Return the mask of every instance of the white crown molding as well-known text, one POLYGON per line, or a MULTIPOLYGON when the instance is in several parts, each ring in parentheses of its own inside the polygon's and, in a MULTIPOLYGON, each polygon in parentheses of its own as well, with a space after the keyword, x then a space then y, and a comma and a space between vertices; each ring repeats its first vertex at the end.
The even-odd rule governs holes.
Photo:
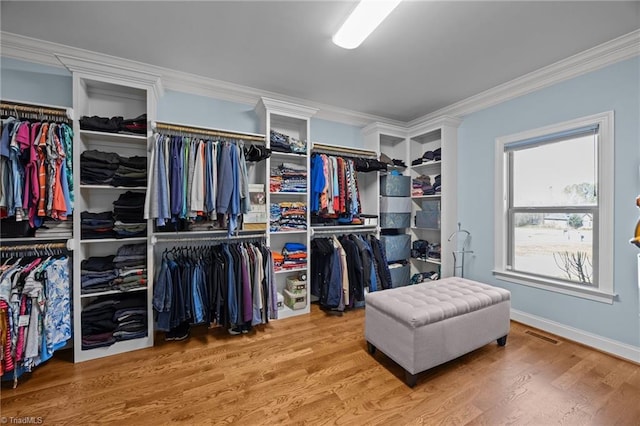
POLYGON ((419 123, 408 127, 408 133, 409 137, 414 137, 419 136, 444 127, 449 127, 458 128, 461 123, 462 123, 462 119, 454 116, 444 115, 436 117, 430 119, 430 120, 419 123))
POLYGON ((402 138, 406 138, 408 129, 403 125, 396 125, 380 122, 374 122, 364 127, 361 131, 362 135, 366 137, 376 133, 380 135, 385 135, 393 137, 402 138))
POLYGON ((616 356, 622 358, 632 361, 636 363, 640 363, 640 347, 634 346, 600 336, 531 314, 517 310, 511 308, 511 319, 513 320, 568 339, 616 356))
POLYGON ((281 100, 264 97, 261 97, 256 106, 256 110, 267 111, 271 113, 279 114, 302 119, 308 120, 318 112, 318 109, 281 100))
POLYGON ((3 56, 61 68, 63 65, 60 58, 74 58, 103 65, 102 72, 111 67, 128 72, 133 71, 149 75, 156 75, 160 77, 161 88, 203 96, 254 106, 263 97, 280 99, 293 104, 301 105, 318 110, 313 117, 361 127, 375 121, 404 126, 403 122, 379 116, 283 95, 193 74, 147 64, 64 45, 5 32, 0 32, 0 44, 3 56))
POLYGON ((640 29, 597 46, 505 83, 492 88, 446 107, 410 121, 406 126, 413 127, 444 115, 449 115, 461 117, 561 82, 596 70, 633 57, 640 55, 640 29))
POLYGON ((160 75, 136 68, 129 67, 118 64, 105 64, 105 62, 59 54, 55 54, 57 58, 67 69, 73 73, 84 74, 88 75, 120 80, 139 87, 151 87, 157 99, 163 94, 163 89, 160 75))

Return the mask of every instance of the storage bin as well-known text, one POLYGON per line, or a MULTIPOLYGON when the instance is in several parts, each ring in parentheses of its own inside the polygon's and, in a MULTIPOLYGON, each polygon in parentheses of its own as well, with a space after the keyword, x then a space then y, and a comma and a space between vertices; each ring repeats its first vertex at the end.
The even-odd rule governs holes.
POLYGON ((403 197, 409 197, 411 193, 411 180, 410 176, 394 175, 389 174, 381 177, 380 186, 381 184, 380 193, 382 196, 403 197))
POLYGON ((303 280, 300 280, 296 278, 288 277, 286 280, 286 289, 291 293, 295 295, 305 295, 306 297, 307 292, 306 290, 307 286, 307 282, 303 280))
POLYGON ((411 226, 411 213, 380 213, 380 228, 394 228, 396 229, 401 228, 407 228, 411 226))
POLYGON ((421 210, 424 211, 435 211, 440 212, 440 201, 438 200, 423 200, 421 204, 421 210))
POLYGON ((380 212, 387 213, 411 213, 411 197, 386 197, 382 196, 384 197, 380 197, 380 212))
POLYGON ((415 227, 419 228, 440 229, 440 211, 417 211, 415 218, 415 227))
POLYGON ((410 253, 411 239, 410 235, 403 234, 401 235, 381 235, 380 240, 385 250, 386 257, 388 262, 392 262, 400 260, 405 260, 410 258, 410 253))
POLYGON ((402 287, 410 284, 410 265, 401 265, 403 266, 393 268, 389 268, 390 273, 391 277, 391 282, 392 288, 402 287))
POLYGON ((302 309, 306 307, 306 292, 304 295, 300 294, 295 294, 291 292, 287 289, 284 289, 284 301, 285 305, 294 310, 302 309))

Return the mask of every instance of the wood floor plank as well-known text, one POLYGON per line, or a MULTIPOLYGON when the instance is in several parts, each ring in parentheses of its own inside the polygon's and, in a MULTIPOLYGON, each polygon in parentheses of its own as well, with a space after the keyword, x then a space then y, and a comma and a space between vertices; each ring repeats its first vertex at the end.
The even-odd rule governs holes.
POLYGON ((182 424, 186 425, 215 424, 251 425, 298 424, 379 425, 432 424, 498 424, 640 425, 640 366, 556 337, 557 345, 526 332, 532 331, 544 336, 548 334, 514 322, 505 348, 493 343, 450 362, 419 374, 417 385, 411 389, 404 384, 404 370, 379 350, 373 357, 367 352, 364 337, 364 309, 347 312, 341 317, 327 316, 314 305, 310 315, 272 322, 246 335, 232 336, 220 327, 194 327, 189 340, 165 342, 158 333, 156 347, 73 365, 69 351, 59 353, 12 389, 4 382, 0 397, 3 417, 42 416, 45 424, 182 424))

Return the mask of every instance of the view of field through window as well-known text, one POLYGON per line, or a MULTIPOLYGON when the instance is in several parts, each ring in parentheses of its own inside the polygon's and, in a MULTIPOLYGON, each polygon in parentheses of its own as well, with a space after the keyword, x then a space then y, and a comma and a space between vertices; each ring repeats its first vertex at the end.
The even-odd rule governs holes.
POLYGON ((512 251, 512 270, 568 280, 577 284, 593 285, 593 231, 594 209, 597 205, 597 135, 588 135, 561 140, 512 152, 512 224, 513 228, 512 251))

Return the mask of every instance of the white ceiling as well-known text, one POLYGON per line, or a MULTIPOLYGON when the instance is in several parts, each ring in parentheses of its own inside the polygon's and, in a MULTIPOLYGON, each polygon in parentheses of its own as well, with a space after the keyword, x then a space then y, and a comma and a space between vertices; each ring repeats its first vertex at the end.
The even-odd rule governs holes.
POLYGON ((331 37, 354 6, 355 2, 303 1, 113 2, 1 1, 1 30, 208 77, 281 94, 403 121, 411 120, 640 28, 640 2, 578 1, 561 2, 409 1, 405 0, 357 50, 344 50, 332 44, 331 37))

